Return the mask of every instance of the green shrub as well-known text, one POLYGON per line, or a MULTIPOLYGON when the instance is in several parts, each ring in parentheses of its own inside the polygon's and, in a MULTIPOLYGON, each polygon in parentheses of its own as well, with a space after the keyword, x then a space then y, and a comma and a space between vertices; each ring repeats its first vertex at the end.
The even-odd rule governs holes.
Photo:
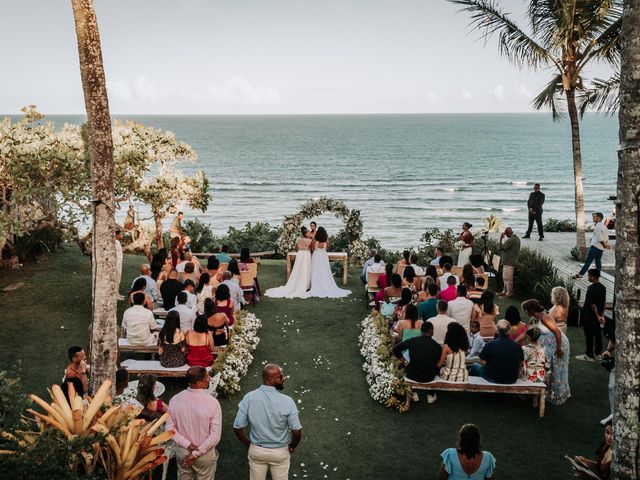
POLYGON ((64 239, 64 233, 55 227, 45 226, 33 231, 33 232, 16 237, 14 245, 14 253, 21 261, 28 260, 34 260, 43 255, 55 252, 60 247, 64 239))
POLYGON ((281 232, 281 227, 276 227, 264 222, 246 223, 244 228, 240 229, 233 227, 229 227, 226 235, 219 237, 214 234, 210 224, 206 224, 197 219, 187 221, 184 228, 186 233, 191 239, 191 250, 198 253, 201 252, 205 253, 212 252, 223 245, 228 245, 230 252, 239 252, 242 248, 246 247, 250 248, 252 252, 265 251, 277 251, 277 240, 281 232))
POLYGON ((538 300, 546 307, 550 307, 550 294, 553 287, 560 286, 565 287, 571 294, 573 290, 573 282, 561 276, 553 265, 552 261, 539 253, 526 248, 522 248, 519 255, 517 265, 514 276, 514 294, 518 297, 524 299, 534 298, 538 300))
POLYGON ((192 252, 200 252, 204 253, 213 251, 216 246, 220 246, 221 242, 213 233, 210 224, 206 224, 198 219, 185 221, 184 228, 186 234, 192 239, 190 244, 192 252))
POLYGON ((544 224, 544 232, 576 232, 576 226, 575 222, 569 219, 560 220, 553 218, 548 218, 544 224))

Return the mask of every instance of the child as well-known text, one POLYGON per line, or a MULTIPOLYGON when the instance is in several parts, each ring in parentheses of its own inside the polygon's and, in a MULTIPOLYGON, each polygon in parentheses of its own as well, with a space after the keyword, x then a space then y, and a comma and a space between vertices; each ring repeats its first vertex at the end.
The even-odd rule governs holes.
POLYGON ((524 361, 521 371, 520 378, 531 382, 545 382, 547 363, 544 347, 538 344, 538 340, 541 334, 540 328, 531 325, 526 331, 525 335, 529 345, 523 346, 524 361))
POLYGON ((472 320, 470 323, 470 329, 469 340, 470 350, 467 357, 479 357, 480 353, 482 350, 485 344, 483 337, 479 335, 480 328, 480 324, 478 320, 472 320))

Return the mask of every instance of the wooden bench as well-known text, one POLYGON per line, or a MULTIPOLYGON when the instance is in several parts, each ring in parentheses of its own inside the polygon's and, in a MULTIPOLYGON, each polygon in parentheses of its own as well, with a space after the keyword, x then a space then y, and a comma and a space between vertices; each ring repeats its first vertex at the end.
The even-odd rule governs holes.
MULTIPOLYGON (((480 377, 473 377, 469 376, 468 382, 451 382, 443 380, 438 377, 431 382, 424 383, 416 382, 405 377, 404 379, 410 387, 412 392, 416 390, 445 391, 456 391, 528 395, 533 395, 533 406, 538 408, 539 417, 543 417, 545 412, 546 390, 546 385, 543 383, 537 383, 519 380, 514 384, 498 384, 489 382, 480 377)), ((410 405, 411 399, 411 394, 407 394, 406 403, 407 409, 410 405)))
POLYGON ((159 347, 156 345, 148 345, 150 346, 142 345, 131 345, 127 338, 118 338, 118 348, 119 352, 149 353, 154 354, 158 354, 159 347))
MULTIPOLYGON (((184 366, 175 368, 167 368, 162 366, 158 360, 138 360, 128 359, 120 363, 122 367, 127 369, 130 375, 141 375, 147 373, 151 373, 159 377, 184 377, 187 371, 190 367, 185 364, 184 366)), ((214 355, 224 350, 225 347, 214 347, 214 355)))

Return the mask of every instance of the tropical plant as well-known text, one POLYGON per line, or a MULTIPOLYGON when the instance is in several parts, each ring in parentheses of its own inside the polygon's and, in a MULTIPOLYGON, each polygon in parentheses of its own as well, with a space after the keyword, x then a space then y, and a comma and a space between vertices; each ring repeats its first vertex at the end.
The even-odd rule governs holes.
POLYGON ((581 252, 586 250, 583 182, 579 118, 588 107, 608 107, 608 103, 601 100, 606 88, 598 89, 598 83, 590 87, 584 73, 587 66, 596 63, 606 63, 616 70, 619 66, 620 51, 619 47, 622 11, 622 0, 529 0, 527 12, 530 27, 529 32, 519 26, 500 7, 496 0, 448 0, 463 7, 463 11, 470 12, 472 26, 481 31, 485 40, 496 34, 499 38, 499 52, 520 69, 526 67, 536 71, 553 70, 553 75, 546 87, 532 100, 535 109, 550 108, 554 119, 560 118, 564 111, 561 100, 564 95, 570 121, 573 158, 575 207, 577 234, 577 246, 581 252))
POLYGON ((544 226, 544 232, 576 232, 576 226, 575 222, 569 219, 563 219, 563 220, 552 218, 550 218, 545 221, 544 226))

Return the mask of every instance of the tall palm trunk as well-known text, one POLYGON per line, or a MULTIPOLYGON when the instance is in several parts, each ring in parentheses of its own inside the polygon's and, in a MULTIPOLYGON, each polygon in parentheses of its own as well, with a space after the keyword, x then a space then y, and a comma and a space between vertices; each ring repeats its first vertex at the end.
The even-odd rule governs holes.
POLYGON ((584 199, 580 136, 579 116, 576 104, 575 95, 575 88, 570 88, 565 92, 566 96, 571 128, 574 178, 574 191, 575 213, 577 233, 576 244, 580 256, 583 258, 586 252, 585 224, 584 211, 584 199))
POLYGON ((621 74, 619 119, 620 127, 620 139, 617 200, 616 239, 616 344, 614 440, 612 470, 613 478, 623 480, 637 480, 640 476, 640 222, 639 218, 640 212, 640 0, 625 0, 624 7, 621 46, 621 74))
POLYGON ((98 27, 92 0, 71 0, 76 30, 83 90, 88 120, 92 189, 94 209, 93 216, 92 279, 92 308, 93 312, 91 338, 91 380, 90 389, 96 391, 98 386, 106 379, 115 379, 117 348, 116 323, 116 288, 114 194, 114 168, 111 123, 98 27))

